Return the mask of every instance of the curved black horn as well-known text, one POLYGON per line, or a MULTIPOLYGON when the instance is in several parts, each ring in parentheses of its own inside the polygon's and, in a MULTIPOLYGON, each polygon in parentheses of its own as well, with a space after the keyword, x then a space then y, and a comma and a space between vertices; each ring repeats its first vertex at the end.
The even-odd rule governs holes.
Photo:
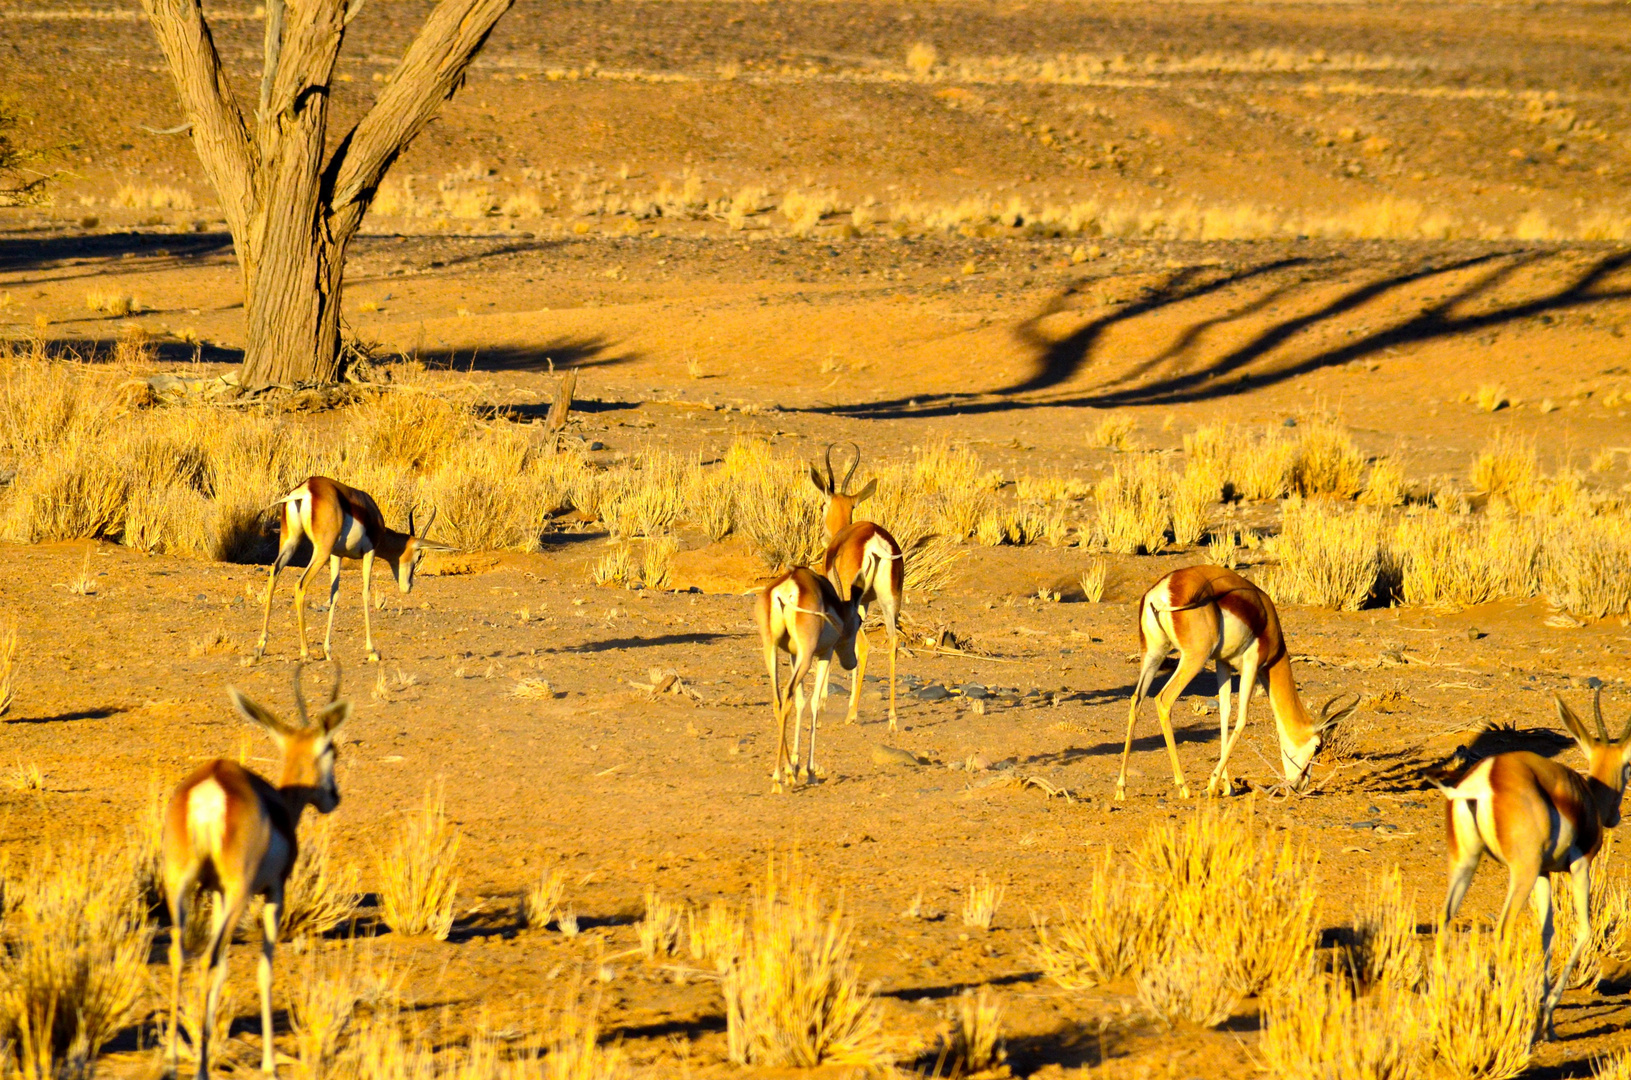
POLYGON ((850 481, 858 467, 861 452, 857 443, 852 441, 842 444, 853 448, 853 457, 845 476, 842 487, 847 491, 850 481))
POLYGON ((1595 688, 1593 701, 1595 721, 1601 738, 1605 743, 1611 742, 1606 726, 1601 707, 1601 686, 1595 688))
POLYGON ((837 490, 831 458, 832 452, 837 443, 829 443, 826 448, 825 453, 825 460, 828 494, 835 494, 837 490))
POLYGON ((1353 702, 1333 714, 1333 707, 1336 702, 1349 695, 1340 693, 1330 698, 1321 709, 1320 716, 1322 722, 1319 728, 1323 729, 1329 727, 1338 722, 1357 708, 1361 700, 1360 695, 1352 694, 1353 702))
POLYGON ((424 532, 418 535, 427 535, 434 523, 438 512, 438 507, 433 505, 431 513, 424 527, 424 532))
POLYGON ((408 522, 408 535, 417 535, 414 522, 415 516, 415 507, 410 507, 408 522))
POLYGON ((303 727, 309 725, 306 700, 303 693, 301 678, 304 665, 304 661, 297 661, 294 669, 293 682, 293 694, 297 712, 303 727))

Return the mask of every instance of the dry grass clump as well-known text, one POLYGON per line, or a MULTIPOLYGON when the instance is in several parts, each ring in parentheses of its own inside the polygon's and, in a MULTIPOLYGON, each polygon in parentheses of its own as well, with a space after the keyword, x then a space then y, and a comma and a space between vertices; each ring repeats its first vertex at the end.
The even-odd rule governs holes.
POLYGON ((1621 1051, 1606 1058, 1598 1060, 1593 1074, 1593 1080, 1631 1080, 1631 1052, 1621 1051))
POLYGON ((688 951, 692 959, 712 963, 717 971, 724 973, 740 960, 746 947, 746 924, 741 915, 726 901, 714 900, 704 909, 691 905, 686 912, 687 938, 688 951))
POLYGON ((1228 1020, 1238 1006, 1241 996, 1230 977, 1224 961, 1213 952, 1196 947, 1192 941, 1182 940, 1174 943, 1152 960, 1146 962, 1136 976, 1137 995, 1145 1008, 1171 1030, 1182 1019, 1207 1028, 1214 1028, 1228 1020))
POLYGON ((1290 471, 1289 484, 1293 493, 1303 496, 1329 496, 1349 500, 1361 492, 1365 461, 1343 427, 1329 420, 1322 420, 1302 426, 1295 444, 1295 452, 1290 471))
POLYGON ((1358 610, 1375 593, 1383 559, 1380 513, 1367 509, 1337 510, 1326 504, 1292 500, 1284 506, 1281 533, 1273 544, 1280 563, 1267 587, 1280 602, 1309 604, 1339 610, 1358 610))
POLYGON ((1481 384, 1473 397, 1479 409, 1484 412, 1493 413, 1511 404, 1506 387, 1501 384, 1481 384))
POLYGON ((1532 925, 1522 921, 1504 939, 1496 932, 1475 930, 1464 934, 1440 933, 1432 956, 1421 1001, 1424 1027, 1441 1071, 1457 1079, 1501 1080, 1521 1074, 1532 1060, 1532 1039, 1540 1001, 1541 979, 1541 951, 1532 925))
POLYGON ((654 887, 648 887, 645 894, 645 914, 637 926, 641 950, 648 959, 671 956, 678 952, 685 922, 686 905, 663 898, 654 887))
POLYGON ((559 923, 567 909, 565 905, 566 900, 567 874, 565 868, 557 866, 550 869, 530 885, 521 897, 520 914, 525 925, 530 928, 541 929, 559 923))
POLYGON ((1130 876, 1126 869, 1115 867, 1112 850, 1107 847, 1076 907, 1062 906, 1056 922, 1033 918, 1038 938, 1031 955, 1044 973, 1064 989, 1081 989, 1106 984, 1132 971, 1155 949, 1153 902, 1142 879, 1130 876))
POLYGON ((1297 447, 1274 429, 1253 431, 1236 425, 1204 425, 1183 438, 1184 449, 1192 464, 1201 463, 1213 470, 1221 478, 1226 494, 1230 491, 1244 499, 1256 501, 1280 498, 1290 490, 1292 473, 1297 457, 1297 447))
POLYGON ((324 818, 302 835, 297 858, 286 885, 280 919, 281 936, 286 940, 322 936, 353 919, 363 897, 359 885, 360 873, 354 865, 341 866, 336 856, 331 820, 324 818))
POLYGON ((985 986, 980 986, 978 993, 965 990, 959 997, 952 1030, 940 1057, 940 1063, 947 1071, 942 1073, 937 1069, 935 1075, 954 1077, 973 1076, 1002 1069, 1006 1056, 1001 1036, 1003 1009, 1000 1000, 985 986))
POLYGON ((1413 1080, 1423 1074, 1423 1026, 1419 1001, 1406 989, 1389 982, 1360 997, 1346 979, 1319 971, 1311 963, 1301 980, 1270 996, 1263 1008, 1264 1031, 1259 1046, 1272 1074, 1285 1080, 1324 1078, 1347 1080, 1413 1080))
POLYGON ((1353 918, 1351 943, 1346 947, 1344 959, 1348 975, 1359 989, 1368 990, 1387 984, 1404 990, 1414 990, 1422 980, 1424 969, 1423 949, 1416 933, 1417 920, 1414 902, 1405 900, 1400 870, 1395 865, 1380 877, 1353 918))
POLYGON ((1106 584, 1107 566, 1102 558, 1094 558, 1080 575, 1079 583, 1083 591, 1084 599, 1092 603, 1102 603, 1106 584))
POLYGON ((1526 516, 1482 517, 1429 510, 1400 520, 1392 539, 1392 558, 1399 571, 1400 592, 1405 602, 1444 607, 1471 606, 1506 596, 1529 596, 1539 591, 1546 541, 1539 522, 1526 516))
POLYGON ((1223 481, 1220 472, 1206 462, 1192 462, 1174 484, 1171 501, 1172 527, 1174 542, 1180 546, 1192 546, 1200 541, 1210 523, 1210 510, 1223 496, 1223 481))
POLYGON ((1525 508, 1540 478, 1536 454, 1533 443, 1502 433, 1475 459, 1471 472, 1471 481, 1475 490, 1485 493, 1491 498, 1502 498, 1520 508, 1525 508))
POLYGON ((130 852, 110 850, 86 835, 34 855, 19 877, 6 883, 5 948, 0 951, 0 1041, 10 1050, 12 1068, 37 1080, 90 1077, 101 1048, 122 1029, 134 1021, 146 982, 151 933, 130 852))
POLYGON ((982 873, 980 882, 969 884, 965 897, 962 912, 963 925, 989 931, 993 924, 995 916, 1006 894, 1006 885, 993 885, 987 875, 982 873))
POLYGON ((872 989, 862 986, 853 958, 851 925, 840 903, 823 904, 816 882, 796 865, 779 873, 772 863, 763 890, 753 899, 741 956, 724 975, 723 988, 726 1007, 729 1056, 736 1063, 775 1067, 811 1068, 825 1063, 874 1067, 883 1061, 879 1013, 872 989))
POLYGON ((1403 503, 1405 496, 1405 479, 1402 468, 1392 459, 1382 458, 1373 463, 1359 498, 1360 504, 1380 509, 1390 509, 1403 503))
POLYGON ((409 936, 427 935, 445 941, 452 927, 457 886, 457 856, 461 838, 459 829, 447 821, 443 796, 438 785, 429 787, 420 808, 403 819, 393 840, 380 858, 380 902, 384 921, 396 932, 409 936))
POLYGON ((1205 1024, 1242 997, 1258 995, 1294 976, 1310 963, 1318 933, 1315 915, 1314 856, 1288 839, 1277 845, 1257 830, 1249 819, 1208 809, 1180 822, 1164 823, 1150 828, 1126 872, 1115 868, 1109 853, 1097 868, 1078 906, 1062 910, 1058 924, 1039 922, 1035 960, 1051 978, 1070 989, 1098 985, 1130 972, 1140 979, 1140 992, 1157 1015, 1205 1024), (1194 986, 1184 986, 1185 972, 1193 972, 1194 986))
POLYGON ((1132 417, 1124 415, 1112 415, 1103 419, 1089 435, 1089 444, 1096 447, 1124 452, 1133 449, 1132 434, 1135 428, 1135 422, 1132 417))
POLYGON ((0 716, 4 716, 10 709, 15 699, 15 680, 17 672, 18 638, 16 625, 8 620, 0 625, 0 716))
POLYGON ((1171 477, 1154 458, 1141 458, 1124 465, 1118 465, 1095 489, 1099 535, 1111 552, 1133 555, 1141 550, 1148 554, 1158 554, 1165 543, 1170 516, 1166 498, 1171 486, 1171 477))
POLYGON ((420 474, 434 472, 451 453, 471 436, 475 427, 468 394, 460 401, 412 386, 385 395, 355 410, 362 448, 369 458, 382 464, 420 474))
MULTIPOLYGON (((1611 872, 1610 859, 1614 850, 1611 842, 1601 849, 1592 866, 1590 898, 1591 935, 1571 978, 1570 990, 1592 985, 1602 977, 1619 973, 1631 960, 1631 885, 1624 874, 1611 872)), ((1554 964, 1560 968, 1573 946, 1577 931, 1574 914, 1572 885, 1567 875, 1556 875, 1553 886, 1554 930, 1554 964)))
POLYGON ((1578 616, 1600 618, 1631 612, 1631 519, 1618 515, 1595 517, 1571 517, 1552 522, 1542 566, 1542 588, 1552 603, 1578 616))
POLYGON ((732 443, 721 467, 735 488, 734 511, 736 526, 746 536, 765 565, 771 571, 817 562, 825 548, 822 503, 809 480, 808 469, 802 462, 776 457, 765 441, 743 439, 732 443))

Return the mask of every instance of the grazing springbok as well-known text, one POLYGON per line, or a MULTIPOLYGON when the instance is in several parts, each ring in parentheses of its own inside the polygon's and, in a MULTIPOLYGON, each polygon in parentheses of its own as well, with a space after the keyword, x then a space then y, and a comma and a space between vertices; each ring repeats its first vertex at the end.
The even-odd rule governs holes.
POLYGON ((1221 734, 1220 759, 1208 783, 1207 794, 1234 792, 1226 763, 1245 726, 1248 702, 1261 672, 1265 672, 1269 699, 1278 732, 1285 783, 1293 792, 1302 788, 1325 731, 1354 712, 1358 700, 1333 713, 1336 696, 1326 702, 1317 721, 1308 713, 1297 691, 1275 605, 1269 596, 1246 579, 1223 567, 1200 565, 1175 570, 1157 581, 1140 599, 1139 632, 1143 652, 1142 665, 1130 706, 1127 736, 1114 798, 1124 800, 1125 776, 1138 709, 1163 661, 1174 648, 1180 652, 1178 666, 1156 698, 1160 724, 1181 798, 1190 796, 1178 759, 1170 715, 1177 699, 1210 658, 1216 661, 1221 734), (1238 719, 1230 733, 1230 666, 1240 673, 1238 719))
POLYGON ((773 779, 774 791, 782 791, 784 765, 788 766, 788 782, 800 782, 820 776, 815 759, 817 721, 826 696, 830 665, 835 652, 845 671, 857 668, 855 645, 860 629, 859 599, 863 585, 858 572, 843 597, 829 581, 806 567, 795 567, 758 590, 755 602, 755 614, 773 693, 773 705, 778 736, 773 779), (808 760, 802 767, 799 761, 800 729, 804 704, 803 679, 814 663, 815 681, 811 697, 811 728, 808 760), (778 680, 778 654, 785 651, 790 655, 791 674, 785 688, 778 680), (791 763, 787 758, 786 721, 790 705, 794 713, 795 725, 791 763))
POLYGON ((1535 1035, 1555 1040, 1551 1016, 1590 936, 1590 866, 1604 839, 1604 830, 1618 826, 1622 797, 1631 773, 1631 718, 1617 740, 1610 737, 1602 715, 1600 688, 1593 701, 1597 737, 1560 697, 1556 698, 1557 715, 1588 760, 1585 774, 1531 752, 1505 752, 1475 763, 1453 787, 1435 782, 1445 796, 1449 878, 1440 931, 1454 918, 1485 852, 1507 867, 1509 879, 1498 930, 1504 937, 1527 899, 1540 923, 1543 954, 1543 995, 1535 1035), (1550 874, 1569 872, 1575 912, 1575 945, 1556 983, 1549 981, 1553 925, 1550 874))
POLYGON ((162 854, 164 887, 172 923, 171 940, 172 990, 169 1059, 173 1074, 177 1060, 177 1031, 189 900, 196 885, 215 893, 207 957, 207 990, 198 1046, 197 1080, 208 1080, 208 1041, 226 972, 226 955, 232 933, 253 895, 263 895, 262 948, 258 974, 263 1044, 262 1069, 269 1077, 275 1073, 271 998, 272 964, 286 882, 297 857, 296 829, 308 804, 327 815, 340 801, 334 774, 336 753, 331 734, 350 715, 351 703, 339 700, 340 675, 337 664, 330 699, 314 719, 308 717, 297 664, 293 693, 301 725, 291 726, 230 687, 228 693, 240 715, 267 729, 281 749, 282 771, 277 786, 229 759, 216 759, 201 766, 177 786, 168 803, 163 821, 162 854))
MULTIPOLYGON (((827 445, 825 475, 812 464, 811 477, 815 486, 828 499, 825 521, 829 542, 823 561, 823 572, 838 590, 854 579, 863 568, 868 568, 860 604, 860 616, 864 623, 868 608, 877 603, 890 645, 889 730, 897 729, 896 684, 900 610, 904 600, 904 561, 901 547, 889 532, 873 522, 853 520, 855 507, 875 493, 877 480, 872 478, 857 494, 844 493, 859 464, 860 449, 853 441, 854 455, 842 483, 836 480, 830 456, 836 444, 827 445)), ((846 722, 856 723, 869 646, 864 630, 856 639, 857 666, 852 683, 846 722)))
MULTIPOLYGON (((371 638, 370 586, 374 557, 383 558, 390 566, 403 595, 412 591, 415 570, 426 552, 454 550, 416 533, 411 509, 406 534, 388 528, 374 499, 367 493, 322 476, 313 476, 277 501, 281 508, 281 548, 272 566, 266 592, 263 626, 256 652, 257 659, 265 653, 275 583, 280 571, 292 561, 302 538, 310 538, 313 556, 296 583, 294 602, 302 660, 309 658, 305 620, 305 592, 319 565, 328 560, 331 582, 324 645, 325 658, 332 658, 331 641, 342 557, 362 560, 362 604, 368 660, 380 660, 371 638)), ((427 533, 435 521, 435 508, 424 529, 427 533)))

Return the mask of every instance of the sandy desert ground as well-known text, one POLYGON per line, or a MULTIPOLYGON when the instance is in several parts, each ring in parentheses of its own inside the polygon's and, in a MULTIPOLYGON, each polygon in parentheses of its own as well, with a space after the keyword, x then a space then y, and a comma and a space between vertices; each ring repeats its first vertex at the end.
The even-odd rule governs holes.
MULTIPOLYGON (((1002 477, 1098 478, 1133 454, 1181 463, 1185 435, 1216 422, 1274 429, 1335 415, 1364 454, 1397 462, 1419 498, 1450 484, 1483 506, 1469 470, 1493 440, 1518 438, 1605 500, 1631 491, 1631 271, 1625 9, 1607 4, 674 2, 519 5, 500 26, 464 88, 397 167, 349 265, 345 316, 360 339, 411 357, 523 424, 539 422, 565 369, 581 372, 570 438, 600 468, 658 450, 715 461, 740 437, 813 461, 835 439, 863 446, 861 473, 940 443, 969 448, 1002 477), (1105 417, 1130 422, 1130 452, 1092 444, 1105 417)), ((373 852, 434 780, 460 830, 458 921, 445 943, 387 934, 367 903, 360 926, 379 930, 434 1041, 456 1043, 480 1023, 514 1024, 585 971, 602 996, 604 1034, 651 1076, 792 1075, 729 1065, 719 988, 637 955, 645 891, 698 903, 748 895, 773 853, 794 853, 847 904, 862 976, 879 987, 885 1036, 902 1069, 921 1068, 961 991, 987 985, 1002 999, 1009 1069, 1023 1076, 1238 1077, 1261 1069, 1254 1002, 1218 1029, 1166 1028, 1143 1014, 1130 980, 1072 992, 1040 976, 1031 919, 1074 901, 1104 846, 1128 852, 1151 825, 1193 812, 1173 795, 1151 707, 1137 732, 1126 803, 1111 800, 1138 647, 1133 605, 1149 582, 1206 554, 1174 545, 1158 556, 969 541, 942 590, 908 598, 899 732, 886 730, 880 683, 865 686, 859 725, 845 725, 837 693, 823 725, 824 783, 772 795, 770 699, 746 591, 765 570, 743 543, 681 529, 672 590, 597 588, 589 570, 608 551, 604 526, 563 516, 533 553, 476 554, 374 613, 380 667, 364 663, 354 567, 346 570, 335 637, 356 713, 343 738, 335 841, 372 891, 373 852), (519 928, 513 897, 553 864, 568 868, 580 934, 519 928), (984 876, 1008 889, 989 933, 961 924, 962 894, 984 876), (1093 557, 1108 565, 1104 601, 1088 603, 1078 582, 1093 557), (678 671, 694 695, 638 690, 653 668, 678 671)), ((0 545, 0 596, 22 644, 0 769, 38 767, 44 786, 0 789, 5 845, 24 857, 65 828, 122 833, 164 784, 211 756, 270 753, 227 708, 225 685, 285 708, 295 650, 285 574, 266 658, 253 662, 265 569, 80 541, 0 545)), ((143 337, 155 352, 145 371, 217 375, 237 360, 243 305, 228 235, 185 139, 149 133, 178 121, 160 58, 136 7, 68 8, 0 3, 0 83, 31 115, 30 139, 64 148, 50 206, 0 210, 0 333, 85 349, 143 337)), ((1231 803, 1318 851, 1319 919, 1334 933, 1380 873, 1396 865, 1426 922, 1444 890, 1443 809, 1421 771, 1476 741, 1576 757, 1552 729, 1554 690, 1584 708, 1598 679, 1612 718, 1629 710, 1625 619, 1565 619, 1541 595, 1458 608, 1377 604, 1355 612, 1281 606, 1305 699, 1360 694, 1352 758, 1321 763, 1314 795, 1272 795, 1273 726, 1260 700, 1237 766, 1257 792, 1231 803)), ((1626 1042, 1631 996, 1609 983, 1569 993, 1527 1076, 1579 1077, 1626 1042)), ((368 5, 347 42, 336 102, 354 116, 429 5, 395 0, 368 5)), ((1175 711, 1184 771, 1199 790, 1219 748, 1209 675, 1175 711)), ((238 946, 234 1072, 259 1062, 249 946, 238 946)), ((251 73, 260 27, 247 7, 211 7, 226 56, 251 73)), ((154 1026, 145 1022, 111 1047, 115 1075, 152 1075, 154 1026)), ((1276 529, 1275 502, 1218 505, 1214 525, 1276 529)), ((1492 919, 1505 874, 1486 864, 1463 913, 1492 919)), ((276 412, 296 432, 330 432, 347 411, 276 412)))

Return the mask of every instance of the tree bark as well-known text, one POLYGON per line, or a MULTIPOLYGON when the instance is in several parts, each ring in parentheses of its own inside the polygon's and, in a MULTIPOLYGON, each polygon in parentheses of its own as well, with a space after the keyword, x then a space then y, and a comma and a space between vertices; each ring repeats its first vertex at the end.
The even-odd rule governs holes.
POLYGON ((249 387, 332 381, 338 374, 340 301, 346 252, 388 168, 461 83, 466 69, 513 0, 440 0, 371 109, 324 162, 331 80, 347 24, 358 12, 362 0, 274 0, 267 5, 265 57, 253 135, 225 73, 198 0, 143 0, 189 120, 200 159, 221 200, 245 282, 246 342, 242 382, 249 387))

